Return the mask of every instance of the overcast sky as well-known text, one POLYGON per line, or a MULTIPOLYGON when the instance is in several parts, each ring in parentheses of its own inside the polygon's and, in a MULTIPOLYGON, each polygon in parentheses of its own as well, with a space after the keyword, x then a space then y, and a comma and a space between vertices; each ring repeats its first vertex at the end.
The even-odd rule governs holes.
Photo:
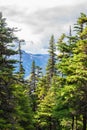
POLYGON ((55 37, 55 42, 59 38, 62 33, 67 33, 69 32, 69 28, 70 24, 72 27, 75 22, 76 24, 76 21, 80 14, 82 12, 87 14, 87 0, 0 0, 0 10, 3 14, 3 18, 4 16, 7 20, 8 25, 12 27, 17 27, 22 30, 16 33, 16 34, 20 39, 24 39, 26 41, 26 45, 23 45, 22 48, 23 49, 28 52, 31 53, 47 53, 47 49, 50 38, 53 33, 55 37))

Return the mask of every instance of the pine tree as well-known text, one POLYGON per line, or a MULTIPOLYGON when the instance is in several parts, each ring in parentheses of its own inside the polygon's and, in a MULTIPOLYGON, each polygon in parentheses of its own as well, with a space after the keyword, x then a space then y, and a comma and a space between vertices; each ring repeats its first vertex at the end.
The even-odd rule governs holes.
POLYGON ((54 36, 52 34, 49 44, 49 52, 48 50, 49 54, 49 57, 47 67, 46 72, 48 76, 48 79, 51 80, 51 79, 56 73, 55 62, 56 64, 56 48, 54 40, 54 36))
POLYGON ((13 115, 15 106, 14 95, 12 94, 14 89, 13 86, 14 80, 13 80, 14 78, 13 77, 14 63, 16 63, 16 61, 12 59, 10 59, 10 56, 15 55, 17 52, 12 49, 13 45, 12 41, 13 42, 16 38, 14 35, 15 30, 16 29, 7 27, 6 19, 2 17, 2 13, 0 13, 0 127, 1 129, 10 128, 8 129, 12 128, 15 121, 14 122, 14 117, 13 115))
POLYGON ((19 76, 20 80, 23 80, 25 72, 25 71, 22 64, 22 54, 21 45, 24 41, 25 40, 20 40, 18 41, 19 45, 19 50, 18 48, 19 56, 19 76))
POLYGON ((30 97, 28 93, 27 84, 24 83, 26 82, 22 82, 19 80, 15 82, 14 89, 15 89, 14 94, 16 102, 16 104, 14 116, 16 122, 15 123, 15 129, 26 130, 24 129, 28 130, 32 130, 31 129, 33 130, 34 126, 33 125, 33 114, 31 106, 31 101, 30 97))
POLYGON ((32 109, 35 113, 37 106, 37 96, 36 92, 37 86, 39 80, 42 76, 42 71, 41 67, 37 66, 35 63, 35 61, 32 62, 31 70, 30 77, 28 83, 29 81, 29 93, 31 97, 32 101, 32 109))
POLYGON ((29 80, 30 86, 30 90, 31 94, 33 92, 35 92, 36 84, 37 80, 36 79, 36 68, 35 61, 32 62, 31 72, 29 80))
MULTIPOLYGON (((58 113, 56 113, 56 115, 58 114, 58 118, 61 114, 61 111, 64 115, 65 114, 65 118, 63 114, 63 120, 66 120, 66 115, 67 117, 72 119, 71 125, 72 129, 73 130, 76 126, 76 129, 81 129, 86 130, 86 108, 87 104, 86 99, 87 96, 86 91, 87 93, 86 82, 87 82, 86 79, 87 75, 86 74, 86 64, 87 59, 86 47, 86 29, 87 19, 86 15, 82 14, 81 13, 81 17, 79 17, 77 22, 77 26, 74 27, 77 28, 76 32, 76 36, 72 37, 70 44, 70 46, 65 40, 61 46, 61 44, 59 45, 60 49, 64 49, 63 50, 62 56, 61 54, 59 54, 60 62, 58 65, 58 68, 60 72, 61 72, 63 76, 64 74, 63 78, 65 78, 65 82, 62 85, 62 87, 58 93, 58 97, 57 98, 58 100, 57 105, 58 103, 57 109, 58 113), (82 120, 81 116, 83 116, 83 129, 78 123, 78 120, 81 124, 82 122, 79 120, 82 120), (70 51, 71 51, 71 54, 70 53, 66 53, 68 52, 66 47, 72 47, 70 51), (67 54, 70 54, 68 56, 67 58, 67 54), (65 112, 63 111, 64 109, 65 107, 65 112), (75 125, 75 121, 76 119, 76 123, 75 125), (65 48, 62 47, 66 46, 65 47, 65 48), (60 106, 58 105, 61 104, 60 106), (69 117, 67 116, 68 115, 69 115, 69 117), (67 113, 67 115, 66 114, 67 113)), ((67 119, 69 120, 71 119, 67 119)))
POLYGON ((78 22, 78 29, 80 26, 80 30, 78 30, 78 36, 79 38, 76 44, 76 48, 75 46, 74 51, 73 61, 72 65, 75 71, 73 75, 72 75, 72 79, 73 81, 73 76, 74 76, 76 82, 77 80, 77 86, 78 84, 77 91, 80 93, 77 93, 78 100, 77 107, 78 105, 77 109, 78 107, 77 111, 76 109, 77 113, 82 114, 83 118, 83 130, 86 130, 87 126, 86 127, 87 117, 87 111, 86 113, 87 108, 87 104, 86 100, 87 96, 86 91, 87 93, 87 84, 86 86, 87 78, 87 74, 86 70, 87 66, 87 47, 86 42, 87 44, 87 37, 86 39, 87 33, 87 16, 85 14, 81 13, 81 15, 78 19, 77 24, 78 22), (74 63, 75 61, 75 65, 74 63))

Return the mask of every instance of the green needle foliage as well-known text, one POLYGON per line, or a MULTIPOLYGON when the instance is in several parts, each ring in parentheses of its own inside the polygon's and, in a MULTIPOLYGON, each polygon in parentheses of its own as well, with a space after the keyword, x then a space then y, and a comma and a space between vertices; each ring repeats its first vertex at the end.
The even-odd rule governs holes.
POLYGON ((15 30, 15 28, 10 28, 7 26, 6 19, 2 17, 2 15, 0 12, 0 129, 3 130, 24 130, 24 129, 28 130, 32 128, 33 130, 32 119, 32 114, 30 106, 30 101, 28 93, 27 95, 27 90, 25 86, 25 83, 20 82, 20 80, 17 75, 14 74, 14 65, 17 61, 11 58, 10 57, 18 53, 13 49, 14 47, 13 43, 15 40, 19 40, 15 37, 14 32, 18 30, 15 30))
POLYGON ((11 28, 7 27, 6 19, 2 17, 2 15, 0 12, 0 130, 86 130, 87 128, 87 18, 86 14, 82 13, 78 19, 76 24, 74 26, 74 32, 75 30, 74 36, 70 26, 69 35, 67 36, 66 34, 62 34, 55 45, 54 37, 52 34, 49 44, 49 57, 46 70, 46 74, 42 76, 42 69, 34 63, 35 61, 32 62, 31 73, 28 81, 24 79, 24 73, 25 75, 24 69, 22 65, 22 58, 21 47, 19 43, 19 58, 20 56, 19 65, 19 73, 14 73, 16 61, 10 57, 18 53, 14 49, 13 41, 15 44, 14 40, 19 40, 15 37, 14 32, 17 31, 15 28, 11 28))
POLYGON ((1 12, 0 14, 0 123, 1 121, 0 126, 1 129, 9 128, 9 130, 12 126, 14 122, 14 117, 13 117, 15 105, 14 96, 12 94, 13 90, 14 92, 13 85, 13 81, 14 83, 13 76, 13 72, 14 68, 13 64, 17 62, 16 61, 12 59, 8 58, 11 56, 16 54, 17 52, 12 49, 11 48, 13 44, 11 43, 17 38, 14 35, 15 30, 13 27, 12 29, 8 27, 7 26, 5 19, 4 17, 3 19, 1 12))

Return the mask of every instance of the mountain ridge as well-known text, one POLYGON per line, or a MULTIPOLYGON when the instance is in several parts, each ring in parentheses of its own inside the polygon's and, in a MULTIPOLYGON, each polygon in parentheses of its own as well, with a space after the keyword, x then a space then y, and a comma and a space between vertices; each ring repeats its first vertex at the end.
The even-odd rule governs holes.
MULTIPOLYGON (((28 53, 22 50, 22 63, 25 70, 25 77, 28 77, 30 75, 32 63, 34 60, 36 65, 41 67, 42 68, 42 72, 45 73, 45 71, 47 63, 49 56, 48 54, 36 54, 28 53)), ((19 60, 19 55, 18 54, 12 58, 15 58, 13 59, 19 60)), ((19 68, 19 64, 17 62, 16 66, 16 70, 17 72, 19 68)))

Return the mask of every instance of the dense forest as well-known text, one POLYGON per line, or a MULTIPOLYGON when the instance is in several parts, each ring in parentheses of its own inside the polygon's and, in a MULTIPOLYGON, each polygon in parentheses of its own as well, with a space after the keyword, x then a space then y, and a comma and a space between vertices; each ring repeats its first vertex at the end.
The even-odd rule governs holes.
POLYGON ((42 68, 36 65, 34 60, 31 67, 31 73, 29 79, 25 80, 24 77, 25 72, 22 63, 22 59, 21 44, 24 40, 21 40, 15 36, 16 31, 18 31, 17 28, 12 28, 8 27, 5 17, 4 19, 1 12, 0 15, 0 130, 87 130, 87 17, 85 13, 81 13, 77 20, 76 24, 74 24, 74 28, 69 30, 68 35, 63 33, 56 43, 55 40, 54 35, 52 35, 49 41, 49 59, 46 68, 46 72, 44 76, 42 72, 42 68), (15 60, 10 57, 19 53, 19 61, 15 60), (15 72, 15 65, 18 61, 19 66, 18 72, 15 72), (19 43, 18 47, 19 49, 15 52, 15 43, 17 42, 19 43))

